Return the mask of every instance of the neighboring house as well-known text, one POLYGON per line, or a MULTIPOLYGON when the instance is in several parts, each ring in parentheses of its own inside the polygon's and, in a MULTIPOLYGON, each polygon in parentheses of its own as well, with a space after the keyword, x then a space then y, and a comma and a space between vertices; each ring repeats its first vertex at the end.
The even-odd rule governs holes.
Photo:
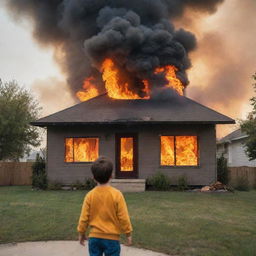
POLYGON ((85 177, 91 177, 90 165, 100 154, 108 157, 114 161, 114 179, 145 179, 159 171, 169 176, 173 181, 182 175, 186 175, 189 185, 208 185, 216 180, 216 139, 215 128, 216 124, 228 124, 235 123, 234 120, 183 96, 177 96, 170 99, 128 100, 111 99, 106 95, 99 96, 33 122, 32 125, 43 127, 47 127, 47 174, 50 182, 58 181, 64 184, 69 184, 78 180, 83 182, 85 177))
POLYGON ((241 132, 241 129, 238 129, 224 137, 217 142, 217 157, 220 157, 222 154, 228 161, 228 166, 231 167, 239 167, 241 166, 256 167, 256 160, 249 161, 249 160, 245 152, 244 144, 248 135, 244 134, 246 133, 241 132))

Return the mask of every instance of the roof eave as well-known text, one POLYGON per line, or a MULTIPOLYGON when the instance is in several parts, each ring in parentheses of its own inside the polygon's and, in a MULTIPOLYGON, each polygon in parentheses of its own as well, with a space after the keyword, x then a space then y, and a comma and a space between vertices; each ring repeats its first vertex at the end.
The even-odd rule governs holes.
POLYGON ((248 135, 244 135, 236 138, 230 139, 233 141, 242 139, 247 138, 250 136, 248 135))
POLYGON ((51 126, 65 126, 84 125, 118 125, 137 124, 144 124, 142 125, 153 124, 235 124, 235 120, 219 121, 132 121, 126 120, 128 121, 112 121, 92 122, 31 122, 30 124, 34 126, 44 127, 51 126))

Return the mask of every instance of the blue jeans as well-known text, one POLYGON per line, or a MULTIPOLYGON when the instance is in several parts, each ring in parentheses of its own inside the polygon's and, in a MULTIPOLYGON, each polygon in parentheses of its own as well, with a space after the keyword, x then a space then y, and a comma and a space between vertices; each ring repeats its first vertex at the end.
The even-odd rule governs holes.
POLYGON ((120 247, 120 243, 118 240, 114 240, 98 238, 89 238, 89 252, 90 256, 103 256, 103 252, 105 256, 120 256, 120 251, 121 251, 120 247))

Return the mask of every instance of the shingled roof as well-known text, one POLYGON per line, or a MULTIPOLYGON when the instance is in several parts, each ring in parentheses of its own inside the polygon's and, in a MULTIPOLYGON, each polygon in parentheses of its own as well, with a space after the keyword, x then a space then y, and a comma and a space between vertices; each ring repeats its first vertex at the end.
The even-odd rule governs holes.
POLYGON ((248 137, 248 135, 244 132, 241 131, 241 129, 238 129, 234 131, 222 138, 218 141, 218 144, 227 143, 227 142, 230 143, 232 141, 243 139, 248 137))
POLYGON ((31 123, 32 125, 44 127, 54 125, 65 125, 88 124, 102 124, 153 123, 193 123, 216 124, 231 124, 236 122, 234 120, 200 104, 184 96, 179 96, 166 100, 161 99, 139 100, 123 100, 111 99, 105 94, 78 104, 43 118, 31 123))

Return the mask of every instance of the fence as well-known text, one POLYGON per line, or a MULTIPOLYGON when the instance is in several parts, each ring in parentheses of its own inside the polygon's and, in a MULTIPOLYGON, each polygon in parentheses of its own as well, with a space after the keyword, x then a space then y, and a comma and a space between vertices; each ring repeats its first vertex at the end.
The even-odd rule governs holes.
POLYGON ((256 184, 256 167, 252 167, 243 166, 239 167, 229 167, 230 183, 235 182, 237 178, 238 177, 242 176, 247 178, 249 182, 250 186, 255 186, 256 184))
POLYGON ((33 162, 0 162, 0 185, 6 185, 4 186, 13 185, 31 185, 32 167, 33 162))

